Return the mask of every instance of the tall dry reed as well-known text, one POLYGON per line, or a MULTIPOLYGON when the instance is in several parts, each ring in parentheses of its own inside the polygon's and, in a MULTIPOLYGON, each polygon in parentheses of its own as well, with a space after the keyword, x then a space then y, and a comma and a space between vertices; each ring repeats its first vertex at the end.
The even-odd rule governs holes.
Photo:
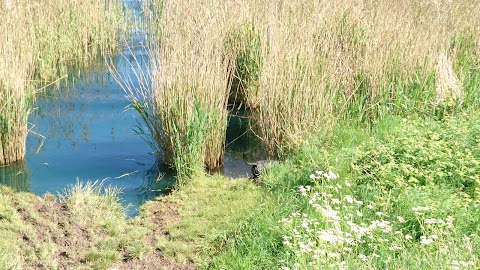
POLYGON ((258 95, 262 100, 258 110, 258 125, 270 155, 278 155, 282 149, 297 145, 307 140, 309 134, 323 128, 330 123, 328 115, 332 112, 342 117, 357 117, 362 121, 374 119, 389 113, 407 114, 434 110, 446 101, 453 102, 456 106, 468 104, 467 99, 478 104, 478 97, 472 97, 479 87, 471 84, 479 78, 480 57, 478 53, 480 25, 477 15, 480 10, 480 1, 415 1, 375 2, 363 0, 347 1, 299 1, 295 0, 277 1, 269 1, 268 7, 254 8, 265 4, 254 1, 247 1, 252 11, 250 15, 261 36, 262 51, 258 95))
POLYGON ((210 169, 216 168, 223 164, 224 143, 227 124, 227 111, 226 107, 229 88, 229 70, 231 62, 231 56, 225 53, 224 46, 228 20, 227 14, 221 11, 229 7, 221 1, 192 1, 173 2, 165 1, 163 14, 159 24, 162 30, 161 40, 156 52, 158 59, 152 67, 152 84, 164 135, 162 146, 166 163, 172 164, 180 174, 187 174, 204 166, 210 169))
POLYGON ((328 121, 326 117, 330 112, 327 87, 327 77, 322 70, 322 57, 317 48, 316 27, 314 27, 322 17, 321 8, 312 2, 313 1, 287 1, 288 5, 279 6, 279 2, 271 2, 264 16, 262 43, 266 45, 262 49, 262 58, 264 62, 259 80, 259 91, 260 103, 257 113, 257 119, 262 138, 266 145, 268 155, 273 157, 283 155, 282 151, 298 147, 310 134, 315 129, 327 126, 328 121))
POLYGON ((96 1, 92 0, 81 1, 55 0, 30 1, 26 0, 2 0, 0 4, 0 69, 0 164, 6 164, 23 159, 25 152, 25 144, 27 133, 27 123, 35 93, 34 89, 45 83, 55 80, 66 75, 72 66, 83 67, 94 59, 115 47, 119 28, 125 26, 117 0, 96 1))
POLYGON ((226 34, 229 30, 227 13, 211 11, 228 9, 223 2, 214 0, 202 2, 192 0, 179 2, 161 1, 148 1, 146 10, 153 13, 151 17, 147 15, 147 27, 153 36, 149 48, 149 62, 151 70, 145 71, 138 64, 132 64, 133 78, 120 74, 113 65, 109 65, 116 79, 128 94, 134 108, 139 112, 144 124, 140 126, 140 133, 145 136, 158 157, 177 171, 179 185, 190 176, 198 172, 203 172, 204 168, 215 169, 223 164, 224 147, 228 117, 227 104, 231 79, 230 72, 232 57, 230 52, 225 49, 226 34), (133 81, 139 81, 140 85, 134 85, 133 81))
MULTIPOLYGON (((389 114, 433 113, 446 107, 479 105, 478 88, 480 59, 479 48, 480 20, 476 17, 480 12, 480 2, 464 0, 456 1, 413 1, 323 0, 222 1, 221 6, 217 0, 191 0, 180 3, 163 2, 158 23, 160 37, 166 42, 159 48, 160 67, 154 81, 159 82, 156 94, 162 108, 180 106, 191 109, 177 113, 184 116, 183 124, 176 123, 178 131, 185 131, 194 107, 179 98, 173 98, 166 93, 180 93, 193 104, 201 96, 209 96, 199 85, 214 85, 218 76, 210 76, 229 69, 236 96, 241 96, 239 101, 256 110, 257 126, 271 156, 280 156, 286 149, 295 148, 305 142, 312 133, 329 127, 333 115, 370 122, 389 114), (221 62, 222 71, 217 73, 221 46, 231 60, 221 62)), ((172 125, 165 130, 173 130, 172 125)))
POLYGON ((33 33, 21 34, 29 27, 24 18, 30 18, 30 14, 25 8, 13 5, 7 1, 0 11, 0 32, 2 36, 0 44, 0 155, 0 165, 14 162, 22 159, 25 153, 25 147, 27 132, 27 122, 32 100, 32 85, 27 81, 33 73, 32 67, 34 60, 33 45, 29 36, 33 33))

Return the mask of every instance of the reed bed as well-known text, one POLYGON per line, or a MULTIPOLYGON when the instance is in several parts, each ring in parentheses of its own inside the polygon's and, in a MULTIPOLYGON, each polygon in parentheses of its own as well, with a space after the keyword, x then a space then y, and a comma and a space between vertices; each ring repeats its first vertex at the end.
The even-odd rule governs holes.
POLYGON ((31 110, 35 92, 40 86, 66 76, 72 67, 83 67, 98 57, 115 48, 120 31, 126 24, 122 17, 121 10, 116 0, 97 1, 91 0, 84 1, 52 0, 31 1, 23 0, 2 0, 0 4, 0 41, 0 106, 1 110, 0 121, 0 165, 14 162, 23 159, 25 152, 25 146, 28 116, 31 110))
POLYGON ((26 9, 16 6, 8 6, 8 2, 4 2, 4 6, 0 9, 0 16, 2 19, 0 22, 0 32, 2 36, 0 44, 0 107, 1 111, 0 118, 0 165, 11 163, 22 159, 25 153, 25 145, 27 133, 27 121, 32 99, 32 86, 27 80, 33 73, 32 67, 34 60, 33 45, 28 32, 22 34, 21 30, 28 29, 27 22, 22 18, 29 18, 30 15, 26 9))
POLYGON ((228 9, 222 1, 208 1, 204 3, 192 0, 173 3, 169 1, 146 1, 147 21, 146 27, 152 35, 148 49, 150 70, 145 71, 138 59, 134 59, 131 68, 135 78, 119 73, 111 62, 108 66, 117 81, 124 89, 132 103, 133 107, 141 116, 144 125, 139 125, 139 133, 144 136, 158 158, 177 171, 177 183, 181 185, 190 176, 208 169, 215 169, 222 165, 228 116, 227 103, 231 79, 230 72, 232 56, 225 48, 226 33, 229 29, 227 13, 210 11, 228 9), (133 82, 139 82, 138 86, 133 82))
POLYGON ((265 18, 262 36, 262 50, 261 57, 264 63, 261 70, 259 80, 259 90, 260 104, 257 110, 257 121, 261 136, 266 146, 267 154, 272 157, 278 157, 286 154, 285 150, 297 148, 311 132, 319 127, 327 127, 327 116, 330 112, 327 89, 327 77, 322 71, 322 56, 317 49, 316 26, 317 22, 322 19, 323 12, 320 7, 309 1, 292 1, 281 7, 278 2, 272 2, 262 17, 265 18))
POLYGON ((327 128, 331 112, 341 117, 355 118, 362 122, 370 122, 389 114, 409 115, 415 113, 433 114, 439 110, 453 110, 462 106, 478 104, 478 87, 471 83, 478 80, 479 69, 478 36, 480 22, 475 18, 480 6, 479 2, 463 1, 400 1, 389 3, 359 0, 355 1, 272 1, 269 9, 258 15, 260 23, 264 23, 262 34, 262 56, 264 64, 261 68, 259 94, 262 98, 258 120, 263 138, 271 155, 278 156, 282 149, 301 144, 311 132, 327 128))
MULTIPOLYGON (((153 8, 161 44, 156 55, 160 61, 153 74, 154 94, 165 134, 188 134, 193 121, 204 122, 205 130, 209 130, 213 119, 222 124, 216 134, 197 132, 202 140, 211 145, 204 149, 218 149, 222 147, 225 112, 224 105, 226 96, 254 110, 257 129, 270 157, 281 157, 306 142, 312 133, 328 129, 336 118, 347 118, 370 124, 390 114, 406 116, 413 114, 435 117, 454 112, 460 109, 479 105, 478 86, 480 79, 480 22, 475 15, 480 13, 480 1, 413 1, 379 2, 363 0, 346 1, 306 0, 241 1, 191 0, 181 4, 168 1, 155 1, 153 8), (198 115, 200 111, 210 115, 204 119, 198 115)), ((183 147, 173 147, 186 140, 170 135, 163 142, 167 161, 174 162, 172 153, 183 147)), ((219 152, 214 155, 206 154, 207 167, 214 167, 220 163, 219 152)))

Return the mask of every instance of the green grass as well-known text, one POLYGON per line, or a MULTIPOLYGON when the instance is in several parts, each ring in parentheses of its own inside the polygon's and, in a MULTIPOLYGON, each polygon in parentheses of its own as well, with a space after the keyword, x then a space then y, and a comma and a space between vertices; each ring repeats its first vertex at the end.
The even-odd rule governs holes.
POLYGON ((480 208, 477 165, 480 160, 477 135, 479 115, 474 113, 446 118, 442 121, 406 120, 399 118, 390 118, 380 122, 369 131, 348 123, 340 123, 329 138, 322 137, 306 146, 262 177, 264 185, 262 189, 264 204, 247 219, 239 224, 231 235, 225 249, 219 254, 214 254, 209 269, 277 269, 284 266, 290 269, 335 269, 339 267, 354 269, 451 269, 458 265, 459 269, 472 269, 479 266, 480 239, 477 234, 480 223, 478 212, 480 208), (318 172, 332 170, 340 176, 336 179, 328 179, 318 172), (362 227, 364 235, 354 233, 362 227), (421 176, 434 181, 420 180, 421 176), (411 181, 414 176, 420 181, 411 181), (328 208, 336 211, 327 213, 328 208), (320 233, 324 238, 316 237, 320 233))
POLYGON ((170 222, 166 227, 169 237, 158 235, 156 247, 162 251, 164 256, 180 263, 192 261, 199 265, 208 265, 210 260, 208 255, 217 253, 227 244, 228 237, 239 222, 246 219, 258 208, 263 206, 260 189, 247 179, 228 180, 219 175, 205 176, 200 175, 192 178, 190 182, 179 190, 157 202, 150 202, 145 205, 144 211, 145 217, 151 216, 151 212, 156 210, 163 201, 167 201, 175 206, 178 217, 170 222))

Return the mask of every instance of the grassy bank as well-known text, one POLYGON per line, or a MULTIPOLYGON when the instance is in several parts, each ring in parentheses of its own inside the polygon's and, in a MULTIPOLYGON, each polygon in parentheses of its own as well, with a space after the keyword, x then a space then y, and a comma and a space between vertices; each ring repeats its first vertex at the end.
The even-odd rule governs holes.
POLYGON ((136 258, 141 256, 152 248, 143 243, 143 238, 149 231, 134 223, 126 223, 124 210, 118 201, 116 190, 109 188, 104 189, 100 185, 84 184, 78 184, 62 194, 61 199, 58 203, 54 195, 39 197, 29 193, 18 193, 0 185, 0 230, 2 234, 0 241, 0 269, 106 269, 114 262, 127 258, 136 258), (99 191, 103 189, 103 196, 99 191))
POLYGON ((314 142, 286 160, 284 164, 272 169, 262 178, 264 203, 231 235, 225 249, 221 253, 212 255, 209 269, 428 269, 476 269, 480 266, 479 256, 480 240, 478 233, 480 222, 478 217, 479 205, 479 175, 478 166, 480 159, 477 136, 480 126, 478 114, 471 115, 467 114, 441 121, 408 120, 392 118, 381 122, 370 132, 350 124, 337 126, 330 139, 314 142))
POLYGON ((259 189, 247 180, 227 181, 221 176, 197 176, 190 184, 172 194, 147 203, 143 208, 139 217, 126 221, 124 210, 118 200, 118 190, 96 184, 78 184, 61 193, 58 201, 52 194, 39 197, 29 193, 19 193, 0 185, 0 230, 2 234, 0 241, 0 269, 115 269, 195 269, 208 265, 208 255, 221 250, 235 226, 255 209, 257 202, 261 201, 259 189))
POLYGON ((73 67, 81 68, 86 66, 98 57, 115 48, 121 31, 125 24, 118 1, 113 0, 103 1, 62 1, 44 0, 35 2, 19 0, 17 1, 3 1, 0 5, 0 15, 2 19, 0 23, 1 36, 0 49, 0 107, 1 111, 0 120, 0 165, 7 164, 20 160, 24 158, 28 116, 33 108, 34 95, 44 85, 66 77, 73 67))
POLYGON ((422 120, 395 118, 385 119, 370 129, 348 122, 339 123, 328 136, 321 134, 283 162, 274 164, 259 178, 260 186, 248 179, 228 180, 220 176, 197 175, 179 190, 144 205, 139 217, 126 221, 114 190, 108 189, 100 197, 99 188, 89 185, 78 185, 63 193, 58 203, 52 195, 40 197, 3 188, 0 193, 0 229, 5 237, 0 239, 0 266, 4 269, 60 269, 65 267, 83 269, 266 269, 477 269, 480 263, 479 256, 479 168, 480 156, 478 136, 480 128, 480 116, 476 113, 467 113, 438 120, 422 120))

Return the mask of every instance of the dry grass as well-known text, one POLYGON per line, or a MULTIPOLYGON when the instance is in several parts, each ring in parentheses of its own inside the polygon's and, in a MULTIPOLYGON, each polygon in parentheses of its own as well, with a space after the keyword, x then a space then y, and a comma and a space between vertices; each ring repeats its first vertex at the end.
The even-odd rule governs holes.
POLYGON ((32 33, 21 34, 25 29, 29 29, 27 21, 22 18, 27 18, 31 19, 29 12, 25 9, 21 7, 13 6, 12 1, 6 1, 0 9, 0 16, 2 19, 0 23, 0 32, 2 36, 0 44, 0 107, 1 111, 0 118, 0 165, 10 163, 22 159, 25 153, 25 144, 27 133, 27 123, 32 93, 32 86, 27 80, 35 72, 32 68, 34 61, 34 45, 29 37, 32 33))
MULTIPOLYGON (((175 122, 161 124, 168 134, 185 133, 194 114, 195 103, 210 114, 215 111, 219 122, 223 123, 223 107, 230 78, 233 82, 232 96, 257 112, 257 126, 270 156, 281 156, 287 149, 296 148, 307 140, 310 134, 329 127, 333 115, 344 117, 356 117, 362 121, 372 121, 389 113, 407 114, 433 111, 449 102, 458 107, 478 99, 475 81, 479 70, 479 43, 480 22, 476 16, 480 11, 480 3, 476 1, 413 1, 379 2, 363 0, 319 1, 292 0, 256 1, 239 1, 193 0, 179 4, 161 1, 154 16, 162 41, 157 54, 159 65, 153 75, 156 100, 162 119, 175 122)), ((208 136, 209 149, 219 148, 224 139, 220 133, 208 136)), ((218 156, 215 149, 215 155, 207 154, 207 167, 216 167, 218 156)), ((175 145, 174 137, 163 141, 171 148, 175 145)), ((173 163, 173 158, 167 154, 167 159, 173 163)))
MULTIPOLYGON (((436 93, 432 101, 414 101, 436 104, 446 100, 462 100, 464 95, 461 88, 462 70, 454 70, 453 62, 461 48, 451 42, 459 35, 475 35, 480 29, 480 24, 475 15, 480 9, 478 2, 464 1, 399 1, 392 3, 359 0, 355 1, 281 1, 273 1, 268 11, 252 16, 258 16, 262 31, 263 58, 265 63, 262 67, 260 81, 260 95, 263 99, 258 118, 264 140, 271 155, 278 155, 280 149, 301 144, 308 133, 325 127, 326 119, 336 105, 342 113, 350 102, 362 99, 362 104, 353 104, 360 113, 374 109, 381 102, 388 103, 406 94, 397 92, 395 83, 416 76, 426 76, 436 69, 436 93), (342 101, 338 104, 334 103, 333 95, 342 101), (379 102, 380 95, 385 99, 379 102)), ((425 93, 413 93, 411 98, 420 97, 425 93)), ((415 90, 419 92, 429 90, 424 87, 415 90)))
POLYGON ((82 67, 107 51, 115 47, 119 27, 124 25, 116 0, 100 1, 89 0, 85 1, 51 0, 34 1, 20 0, 5 0, 0 2, 0 63, 0 107, 2 112, 0 116, 0 164, 6 164, 22 159, 25 154, 25 143, 27 132, 27 122, 34 96, 34 89, 41 84, 53 81, 60 77, 64 77, 72 66, 82 67))

